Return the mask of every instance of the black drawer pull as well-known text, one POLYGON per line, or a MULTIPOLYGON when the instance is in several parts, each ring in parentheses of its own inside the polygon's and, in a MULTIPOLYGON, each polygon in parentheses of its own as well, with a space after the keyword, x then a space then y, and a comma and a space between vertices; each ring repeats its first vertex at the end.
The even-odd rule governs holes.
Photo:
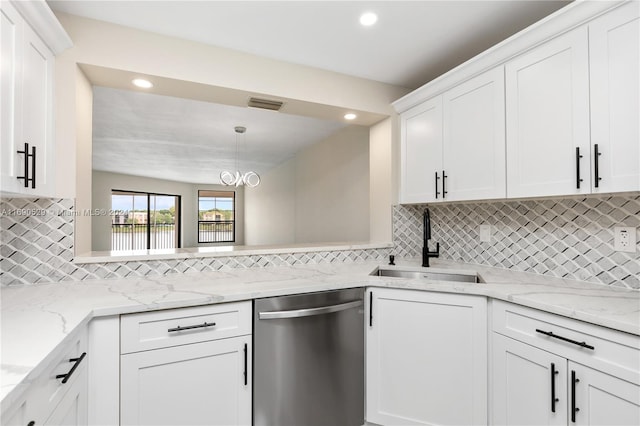
POLYGON ((438 176, 438 172, 436 170, 435 175, 435 199, 438 199, 438 197, 440 194, 440 192, 438 190, 438 180, 441 178, 438 176))
POLYGON ((26 425, 29 426, 34 426, 36 425, 35 421, 31 421, 26 425))
POLYGON ((594 346, 588 345, 585 341, 581 342, 561 336, 557 335, 552 332, 544 331, 536 328, 536 332, 546 335, 553 338, 557 339, 577 345, 588 349, 593 350, 595 349, 594 346))
POLYGON ((202 328, 211 327, 216 325, 216 323, 209 323, 205 322, 202 324, 197 325, 182 327, 178 326, 174 328, 170 328, 169 327, 168 332, 175 332, 194 329, 202 328))
POLYGON ((85 357, 87 352, 83 352, 80 357, 76 358, 73 358, 69 359, 69 362, 73 362, 74 364, 68 373, 64 374, 56 375, 56 379, 62 379, 61 383, 63 384, 67 383, 67 382, 80 364, 85 357))

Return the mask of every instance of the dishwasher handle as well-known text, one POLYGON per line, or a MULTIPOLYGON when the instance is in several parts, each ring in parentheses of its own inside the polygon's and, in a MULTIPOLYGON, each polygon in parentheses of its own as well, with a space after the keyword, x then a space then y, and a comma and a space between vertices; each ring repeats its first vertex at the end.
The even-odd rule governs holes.
POLYGON ((311 308, 294 310, 280 311, 275 311, 259 312, 259 319, 263 320, 272 319, 280 319, 304 317, 311 316, 320 315, 337 312, 361 306, 363 305, 363 300, 355 300, 349 302, 333 305, 311 308))

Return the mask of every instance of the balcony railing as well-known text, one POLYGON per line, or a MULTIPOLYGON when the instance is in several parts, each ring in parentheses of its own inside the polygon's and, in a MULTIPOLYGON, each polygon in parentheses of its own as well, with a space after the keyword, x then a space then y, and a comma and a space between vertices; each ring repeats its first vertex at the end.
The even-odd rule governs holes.
MULTIPOLYGON (((112 224, 111 239, 111 251, 128 250, 143 250, 147 249, 147 224, 112 224)), ((150 236, 150 249, 164 249, 177 247, 176 240, 177 240, 175 224, 153 224, 149 226, 150 236)))
POLYGON ((234 221, 198 221, 198 243, 217 242, 232 242, 235 240, 234 229, 234 221))

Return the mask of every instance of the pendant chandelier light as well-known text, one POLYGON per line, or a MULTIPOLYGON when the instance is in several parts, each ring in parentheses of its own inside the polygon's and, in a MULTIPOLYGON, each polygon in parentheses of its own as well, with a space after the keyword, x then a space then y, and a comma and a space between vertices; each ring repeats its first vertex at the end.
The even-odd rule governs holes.
POLYGON ((222 171, 220 174, 220 180, 223 185, 230 186, 234 186, 238 187, 245 184, 248 187, 257 187, 260 183, 260 177, 255 171, 250 171, 243 173, 239 170, 238 163, 238 138, 246 132, 246 128, 242 126, 238 126, 234 128, 236 135, 236 153, 235 157, 236 163, 236 172, 226 171, 222 171))

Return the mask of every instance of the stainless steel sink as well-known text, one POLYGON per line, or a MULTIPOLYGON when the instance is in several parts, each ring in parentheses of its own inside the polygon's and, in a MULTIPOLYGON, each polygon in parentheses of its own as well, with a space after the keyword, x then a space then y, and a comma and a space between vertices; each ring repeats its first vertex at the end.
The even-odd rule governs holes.
POLYGON ((393 269, 385 269, 379 268, 371 274, 376 276, 395 277, 413 279, 424 279, 444 281, 463 282, 476 283, 480 282, 477 274, 468 274, 450 273, 431 271, 417 271, 393 269))

